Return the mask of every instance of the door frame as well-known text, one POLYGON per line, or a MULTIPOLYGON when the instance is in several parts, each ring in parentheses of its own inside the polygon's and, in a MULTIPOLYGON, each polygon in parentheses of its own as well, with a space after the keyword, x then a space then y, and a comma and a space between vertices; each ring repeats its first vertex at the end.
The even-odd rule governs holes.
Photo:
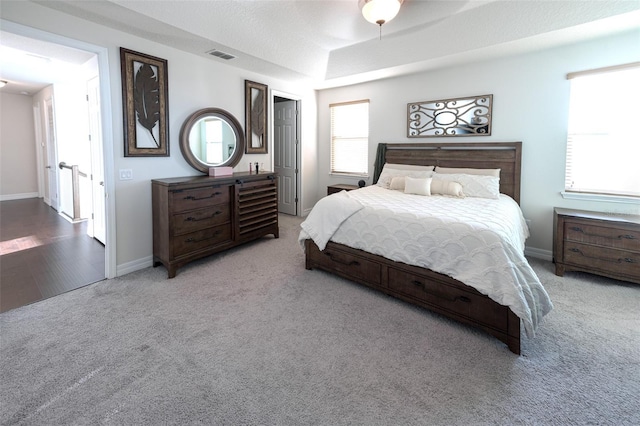
POLYGON ((46 164, 46 171, 47 179, 45 179, 48 184, 49 201, 48 205, 53 208, 56 212, 60 213, 60 206, 59 175, 57 167, 58 162, 57 151, 57 138, 56 131, 55 104, 53 94, 44 98, 44 140, 43 138, 46 164))
POLYGON ((270 140, 274 141, 271 152, 270 159, 272 165, 275 165, 275 144, 274 119, 275 97, 285 98, 290 100, 295 101, 297 113, 296 116, 296 138, 298 142, 296 150, 296 163, 298 172, 295 179, 295 192, 298 200, 296 203, 296 216, 302 216, 302 177, 302 167, 301 154, 303 141, 301 135, 302 97, 297 95, 272 89, 271 89, 269 106, 270 110, 269 112, 271 119, 269 124, 270 140))
POLYGON ((42 131, 41 106, 39 103, 32 105, 34 119, 35 131, 36 161, 38 173, 37 172, 38 186, 38 197, 43 199, 48 206, 50 203, 45 188, 44 169, 45 171, 44 158, 44 143, 42 131))
POLYGON ((103 145, 101 129, 101 123, 99 107, 99 99, 100 95, 99 90, 99 76, 90 78, 86 83, 87 93, 87 104, 89 135, 89 141, 91 156, 91 172, 90 181, 91 185, 92 215, 88 218, 89 224, 87 228, 88 235, 105 245, 106 241, 105 235, 106 229, 104 221, 105 207, 104 187, 103 158, 103 145))
POLYGON ((106 233, 105 256, 105 277, 108 279, 116 277, 116 249, 117 245, 116 234, 114 159, 112 147, 113 143, 113 124, 111 94, 111 86, 108 56, 108 48, 76 40, 12 22, 0 19, 0 25, 3 30, 26 37, 58 44, 90 52, 97 55, 100 84, 100 102, 102 129, 105 193, 105 219, 106 233))

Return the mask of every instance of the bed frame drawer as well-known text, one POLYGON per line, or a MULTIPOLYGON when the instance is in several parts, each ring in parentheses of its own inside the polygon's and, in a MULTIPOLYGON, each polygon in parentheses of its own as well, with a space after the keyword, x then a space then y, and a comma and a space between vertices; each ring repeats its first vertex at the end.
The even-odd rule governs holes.
POLYGON ((508 308, 504 306, 498 306, 479 293, 469 291, 470 287, 460 288, 436 282, 429 278, 393 268, 389 268, 388 275, 389 290, 401 293, 413 298, 422 303, 431 305, 454 312, 459 315, 463 315, 492 327, 499 327, 503 322, 508 308), (492 315, 487 315, 488 311, 492 315))
POLYGON ((356 280, 380 285, 381 279, 381 265, 365 259, 359 256, 327 246, 324 251, 320 251, 316 245, 313 244, 307 247, 308 255, 322 268, 329 268, 356 280))

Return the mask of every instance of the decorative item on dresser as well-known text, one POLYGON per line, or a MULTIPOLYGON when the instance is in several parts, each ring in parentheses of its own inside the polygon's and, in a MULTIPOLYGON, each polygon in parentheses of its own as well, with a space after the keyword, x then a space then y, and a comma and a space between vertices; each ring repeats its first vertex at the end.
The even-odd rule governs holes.
POLYGON ((252 173, 243 172, 223 177, 210 177, 206 176, 173 178, 152 180, 153 238, 153 267, 163 264, 167 269, 169 278, 173 278, 178 268, 192 261, 227 249, 269 234, 279 237, 277 200, 277 174, 268 172, 252 173))
POLYGON ((556 275, 561 276, 568 271, 579 271, 591 273, 640 284, 640 215, 617 215, 598 212, 576 210, 560 208, 554 208, 554 240, 553 255, 556 268, 556 275))
POLYGON ((359 187, 355 185, 343 184, 336 184, 332 185, 327 186, 327 195, 330 195, 334 193, 340 192, 344 190, 349 191, 354 190, 359 188, 359 187))

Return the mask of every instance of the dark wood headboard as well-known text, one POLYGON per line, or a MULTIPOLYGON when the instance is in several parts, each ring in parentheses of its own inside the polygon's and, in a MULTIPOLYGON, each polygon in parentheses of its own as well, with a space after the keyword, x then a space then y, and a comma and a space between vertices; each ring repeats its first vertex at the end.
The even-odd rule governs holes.
POLYGON ((430 165, 445 167, 483 168, 500 168, 500 192, 510 196, 518 203, 520 203, 521 159, 522 142, 479 142, 477 143, 421 143, 399 144, 386 144, 385 162, 397 164, 430 165))

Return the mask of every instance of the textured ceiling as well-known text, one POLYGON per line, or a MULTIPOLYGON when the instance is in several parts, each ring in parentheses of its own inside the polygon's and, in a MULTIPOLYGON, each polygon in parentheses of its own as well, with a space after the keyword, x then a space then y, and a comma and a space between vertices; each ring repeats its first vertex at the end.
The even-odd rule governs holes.
POLYGON ((505 1, 405 0, 397 17, 383 26, 380 40, 378 27, 365 21, 360 13, 357 0, 180 0, 176 1, 150 0, 34 0, 41 5, 218 61, 205 53, 215 48, 237 56, 226 64, 283 79, 308 79, 318 88, 354 83, 502 55, 528 51, 586 39, 640 27, 640 0, 515 0, 505 1))

